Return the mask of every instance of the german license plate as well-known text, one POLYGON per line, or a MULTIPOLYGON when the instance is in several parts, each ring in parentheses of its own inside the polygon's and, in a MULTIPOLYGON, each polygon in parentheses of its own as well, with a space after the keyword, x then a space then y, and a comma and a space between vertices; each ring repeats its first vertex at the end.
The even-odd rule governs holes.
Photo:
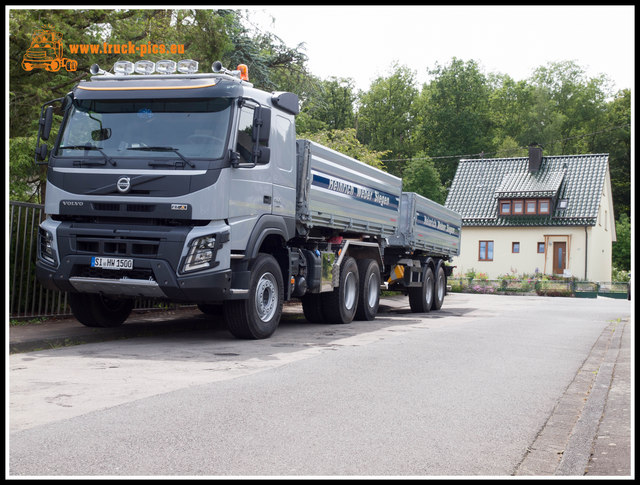
POLYGON ((100 257, 91 257, 91 267, 97 268, 118 270, 129 269, 133 269, 133 259, 118 258, 100 257))

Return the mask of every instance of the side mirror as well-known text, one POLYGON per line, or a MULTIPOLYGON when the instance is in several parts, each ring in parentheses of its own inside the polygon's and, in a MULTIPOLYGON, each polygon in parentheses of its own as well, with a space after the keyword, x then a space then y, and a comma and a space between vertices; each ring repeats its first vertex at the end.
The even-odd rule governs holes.
POLYGON ((263 107, 255 108, 252 131, 252 141, 267 144, 269 139, 271 119, 271 109, 263 107))
POLYGON ((53 108, 52 104, 59 102, 64 102, 65 98, 57 98, 42 105, 40 117, 38 125, 38 130, 35 153, 35 164, 44 164, 42 162, 46 160, 48 148, 45 144, 41 145, 39 142, 48 140, 50 135, 53 121, 53 108))
POLYGON ((257 162, 259 164, 265 164, 269 163, 270 159, 270 149, 267 147, 260 147, 257 162))
POLYGON ((36 160, 39 161, 45 161, 47 156, 48 150, 48 146, 44 144, 37 146, 36 153, 36 160))
POLYGON ((41 135, 41 139, 45 140, 45 142, 49 138, 51 130, 53 119, 53 106, 48 106, 45 111, 43 117, 41 118, 40 123, 42 130, 41 135))

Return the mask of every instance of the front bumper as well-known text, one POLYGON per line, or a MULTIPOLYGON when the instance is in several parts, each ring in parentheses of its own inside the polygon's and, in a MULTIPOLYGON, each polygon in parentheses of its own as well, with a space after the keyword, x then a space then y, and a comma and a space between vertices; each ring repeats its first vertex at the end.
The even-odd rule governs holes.
POLYGON ((68 255, 63 257, 59 267, 54 269, 38 260, 36 264, 36 277, 48 289, 70 292, 100 293, 113 296, 162 298, 178 302, 218 302, 228 298, 231 292, 231 270, 207 271, 190 275, 178 276, 167 261, 156 259, 134 259, 134 271, 104 270, 89 270, 91 256, 68 255))

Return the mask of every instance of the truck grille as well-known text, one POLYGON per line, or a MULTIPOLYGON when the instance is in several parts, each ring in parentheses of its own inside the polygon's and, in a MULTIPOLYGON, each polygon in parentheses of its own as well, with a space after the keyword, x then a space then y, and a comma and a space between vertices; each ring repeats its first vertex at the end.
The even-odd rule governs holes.
POLYGON ((153 239, 118 237, 111 238, 103 237, 81 236, 76 236, 76 249, 78 253, 83 253, 95 255, 102 255, 139 256, 152 257, 157 256, 160 242, 160 239, 153 239))

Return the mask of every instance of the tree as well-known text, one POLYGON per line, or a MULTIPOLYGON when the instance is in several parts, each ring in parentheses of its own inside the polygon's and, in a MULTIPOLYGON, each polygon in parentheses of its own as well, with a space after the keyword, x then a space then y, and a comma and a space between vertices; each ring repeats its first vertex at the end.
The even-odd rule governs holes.
POLYGON ((613 243, 612 252, 612 264, 615 268, 629 271, 631 268, 631 225, 629 216, 624 213, 620 215, 619 219, 616 223, 616 237, 617 241, 613 243))
POLYGON ((435 165, 439 172, 445 186, 449 186, 455 174, 460 155, 471 156, 486 151, 492 151, 492 123, 488 100, 491 92, 491 86, 475 61, 465 62, 454 57, 448 66, 438 66, 428 72, 435 78, 430 82, 424 85, 419 97, 416 142, 419 147, 435 160, 435 165), (450 155, 458 155, 458 157, 443 158, 450 155))
MULTIPOLYGON (((414 153, 412 138, 414 119, 413 104, 417 97, 418 92, 415 86, 415 73, 408 68, 394 63, 392 67, 392 74, 387 77, 380 77, 374 81, 368 91, 360 95, 359 102, 360 106, 357 116, 357 136, 361 143, 377 151, 389 151, 391 159, 408 158, 414 153)), ((390 167, 390 171, 396 175, 401 174, 401 168, 390 167)))
POLYGON ((300 138, 306 138, 328 147, 341 153, 380 169, 386 169, 382 160, 389 153, 385 151, 376 151, 360 143, 356 137, 355 129, 351 128, 341 130, 325 130, 314 133, 300 134, 300 138))
MULTIPOLYGON (((588 79, 584 70, 573 61, 563 62, 551 63, 536 70, 532 76, 531 83, 546 95, 547 113, 556 127, 551 137, 536 140, 545 147, 545 152, 549 154, 564 154, 587 153, 592 152, 593 140, 593 134, 602 130, 605 124, 606 99, 610 96, 607 77, 603 75, 588 79)), ((540 121, 544 122, 548 120, 541 117, 540 121)))
POLYGON ((432 160, 427 157, 421 152, 414 158, 408 162, 403 173, 403 191, 414 192, 443 205, 446 198, 446 191, 440 180, 440 176, 432 160))
POLYGON ((298 86, 291 86, 287 90, 297 93, 302 92, 302 105, 301 112, 296 119, 297 131, 310 133, 327 130, 342 130, 354 127, 354 102, 357 97, 354 93, 353 80, 349 78, 340 78, 332 77, 327 80, 321 80, 309 74, 305 83, 298 86))

